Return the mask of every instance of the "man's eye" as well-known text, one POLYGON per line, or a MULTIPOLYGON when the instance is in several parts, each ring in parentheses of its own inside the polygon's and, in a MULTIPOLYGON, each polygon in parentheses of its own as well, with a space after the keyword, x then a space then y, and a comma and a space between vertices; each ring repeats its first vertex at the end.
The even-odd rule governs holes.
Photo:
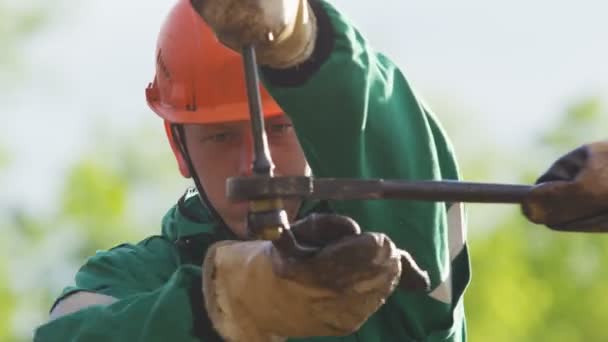
POLYGON ((236 139, 237 135, 236 132, 228 131, 223 131, 225 132, 220 132, 210 135, 206 136, 201 140, 204 142, 212 142, 219 143, 230 142, 236 139))

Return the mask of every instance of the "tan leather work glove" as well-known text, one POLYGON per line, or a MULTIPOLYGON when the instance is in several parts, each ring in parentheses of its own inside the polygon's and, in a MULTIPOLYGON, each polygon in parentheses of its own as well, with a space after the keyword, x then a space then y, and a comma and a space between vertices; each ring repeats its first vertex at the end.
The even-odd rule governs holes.
POLYGON ((604 141, 581 146, 558 159, 538 180, 537 185, 522 206, 524 214, 533 222, 546 225, 551 228, 564 231, 586 231, 593 232, 608 231, 608 141, 604 141))
POLYGON ((397 285, 401 272, 402 253, 386 235, 377 233, 362 233, 354 221, 346 217, 334 215, 315 215, 293 225, 293 231, 300 243, 322 247, 314 256, 302 259, 284 258, 269 241, 225 241, 214 244, 208 252, 203 265, 203 287, 206 309, 217 331, 228 341, 247 341, 254 342, 283 341, 289 337, 334 336, 346 335, 355 331, 381 306, 397 285))
POLYGON ((316 34, 316 20, 307 0, 191 0, 192 5, 195 10, 208 24, 222 43, 235 51, 240 52, 245 45, 255 44, 258 63, 276 68, 287 68, 304 62, 313 53, 316 34))

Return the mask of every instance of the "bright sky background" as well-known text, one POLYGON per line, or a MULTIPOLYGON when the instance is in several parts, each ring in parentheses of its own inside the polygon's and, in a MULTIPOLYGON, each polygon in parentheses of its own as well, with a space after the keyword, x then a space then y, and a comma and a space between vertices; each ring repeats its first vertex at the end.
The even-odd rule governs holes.
MULTIPOLYGON (((539 0, 533 1, 516 0, 505 2, 470 0, 451 2, 433 0, 417 1, 390 0, 358 1, 335 0, 335 4, 352 18, 375 47, 391 55, 430 103, 446 102, 458 110, 453 113, 439 113, 442 118, 460 114, 462 120, 479 120, 473 126, 486 133, 483 139, 514 148, 531 140, 544 124, 556 117, 567 104, 580 96, 596 94, 608 98, 608 20, 608 2, 596 0, 560 1, 539 0)), ((156 126, 161 133, 160 120, 145 106, 144 89, 153 76, 155 39, 162 21, 173 2, 168 0, 125 1, 107 0, 75 2, 75 7, 66 6, 64 15, 58 16, 52 27, 38 36, 26 50, 25 66, 31 68, 25 79, 0 96, 0 110, 3 120, 0 130, 0 144, 7 147, 11 155, 11 165, 4 177, 0 177, 0 205, 23 203, 42 208, 56 187, 62 171, 86 143, 92 124, 102 118, 114 127, 119 135, 130 136, 129 128, 138 125, 156 126)), ((481 136, 476 132, 471 132, 471 137, 481 136)))

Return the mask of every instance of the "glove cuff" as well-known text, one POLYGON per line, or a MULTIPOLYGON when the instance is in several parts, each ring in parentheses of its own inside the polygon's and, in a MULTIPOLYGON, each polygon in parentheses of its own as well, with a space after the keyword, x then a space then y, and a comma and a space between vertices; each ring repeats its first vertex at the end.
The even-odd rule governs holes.
MULTIPOLYGON (((212 245, 208 250, 203 264, 202 283, 206 310, 215 328, 222 337, 228 341, 238 342, 242 341, 261 342, 285 342, 286 338, 262 331, 255 320, 255 313, 252 315, 247 313, 248 306, 238 302, 242 300, 247 301, 247 296, 256 296, 256 288, 252 287, 248 293, 231 293, 232 286, 229 286, 232 278, 236 281, 242 281, 238 275, 239 269, 222 267, 226 262, 230 265, 230 255, 225 253, 227 249, 236 244, 240 244, 242 248, 248 250, 250 255, 256 255, 263 252, 261 244, 257 246, 247 243, 232 241, 224 241, 212 245), (230 278, 231 273, 236 275, 230 278)), ((246 289, 248 284, 241 284, 242 289, 246 289)))
POLYGON ((292 25, 286 28, 272 43, 267 46, 260 46, 256 49, 257 53, 258 62, 262 65, 268 66, 277 69, 286 69, 303 63, 308 60, 314 51, 317 32, 317 20, 308 0, 299 0, 299 8, 295 19, 292 25))

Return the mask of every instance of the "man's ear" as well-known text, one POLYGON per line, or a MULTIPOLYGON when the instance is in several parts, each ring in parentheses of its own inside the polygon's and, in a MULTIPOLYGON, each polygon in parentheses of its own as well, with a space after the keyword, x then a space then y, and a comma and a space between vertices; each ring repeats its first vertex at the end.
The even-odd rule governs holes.
POLYGON ((180 137, 175 136, 175 130, 173 130, 171 122, 165 121, 164 124, 167 137, 172 150, 178 164, 179 170, 183 177, 187 178, 191 178, 190 171, 188 165, 184 156, 182 148, 179 146, 180 142, 185 143, 180 137))

